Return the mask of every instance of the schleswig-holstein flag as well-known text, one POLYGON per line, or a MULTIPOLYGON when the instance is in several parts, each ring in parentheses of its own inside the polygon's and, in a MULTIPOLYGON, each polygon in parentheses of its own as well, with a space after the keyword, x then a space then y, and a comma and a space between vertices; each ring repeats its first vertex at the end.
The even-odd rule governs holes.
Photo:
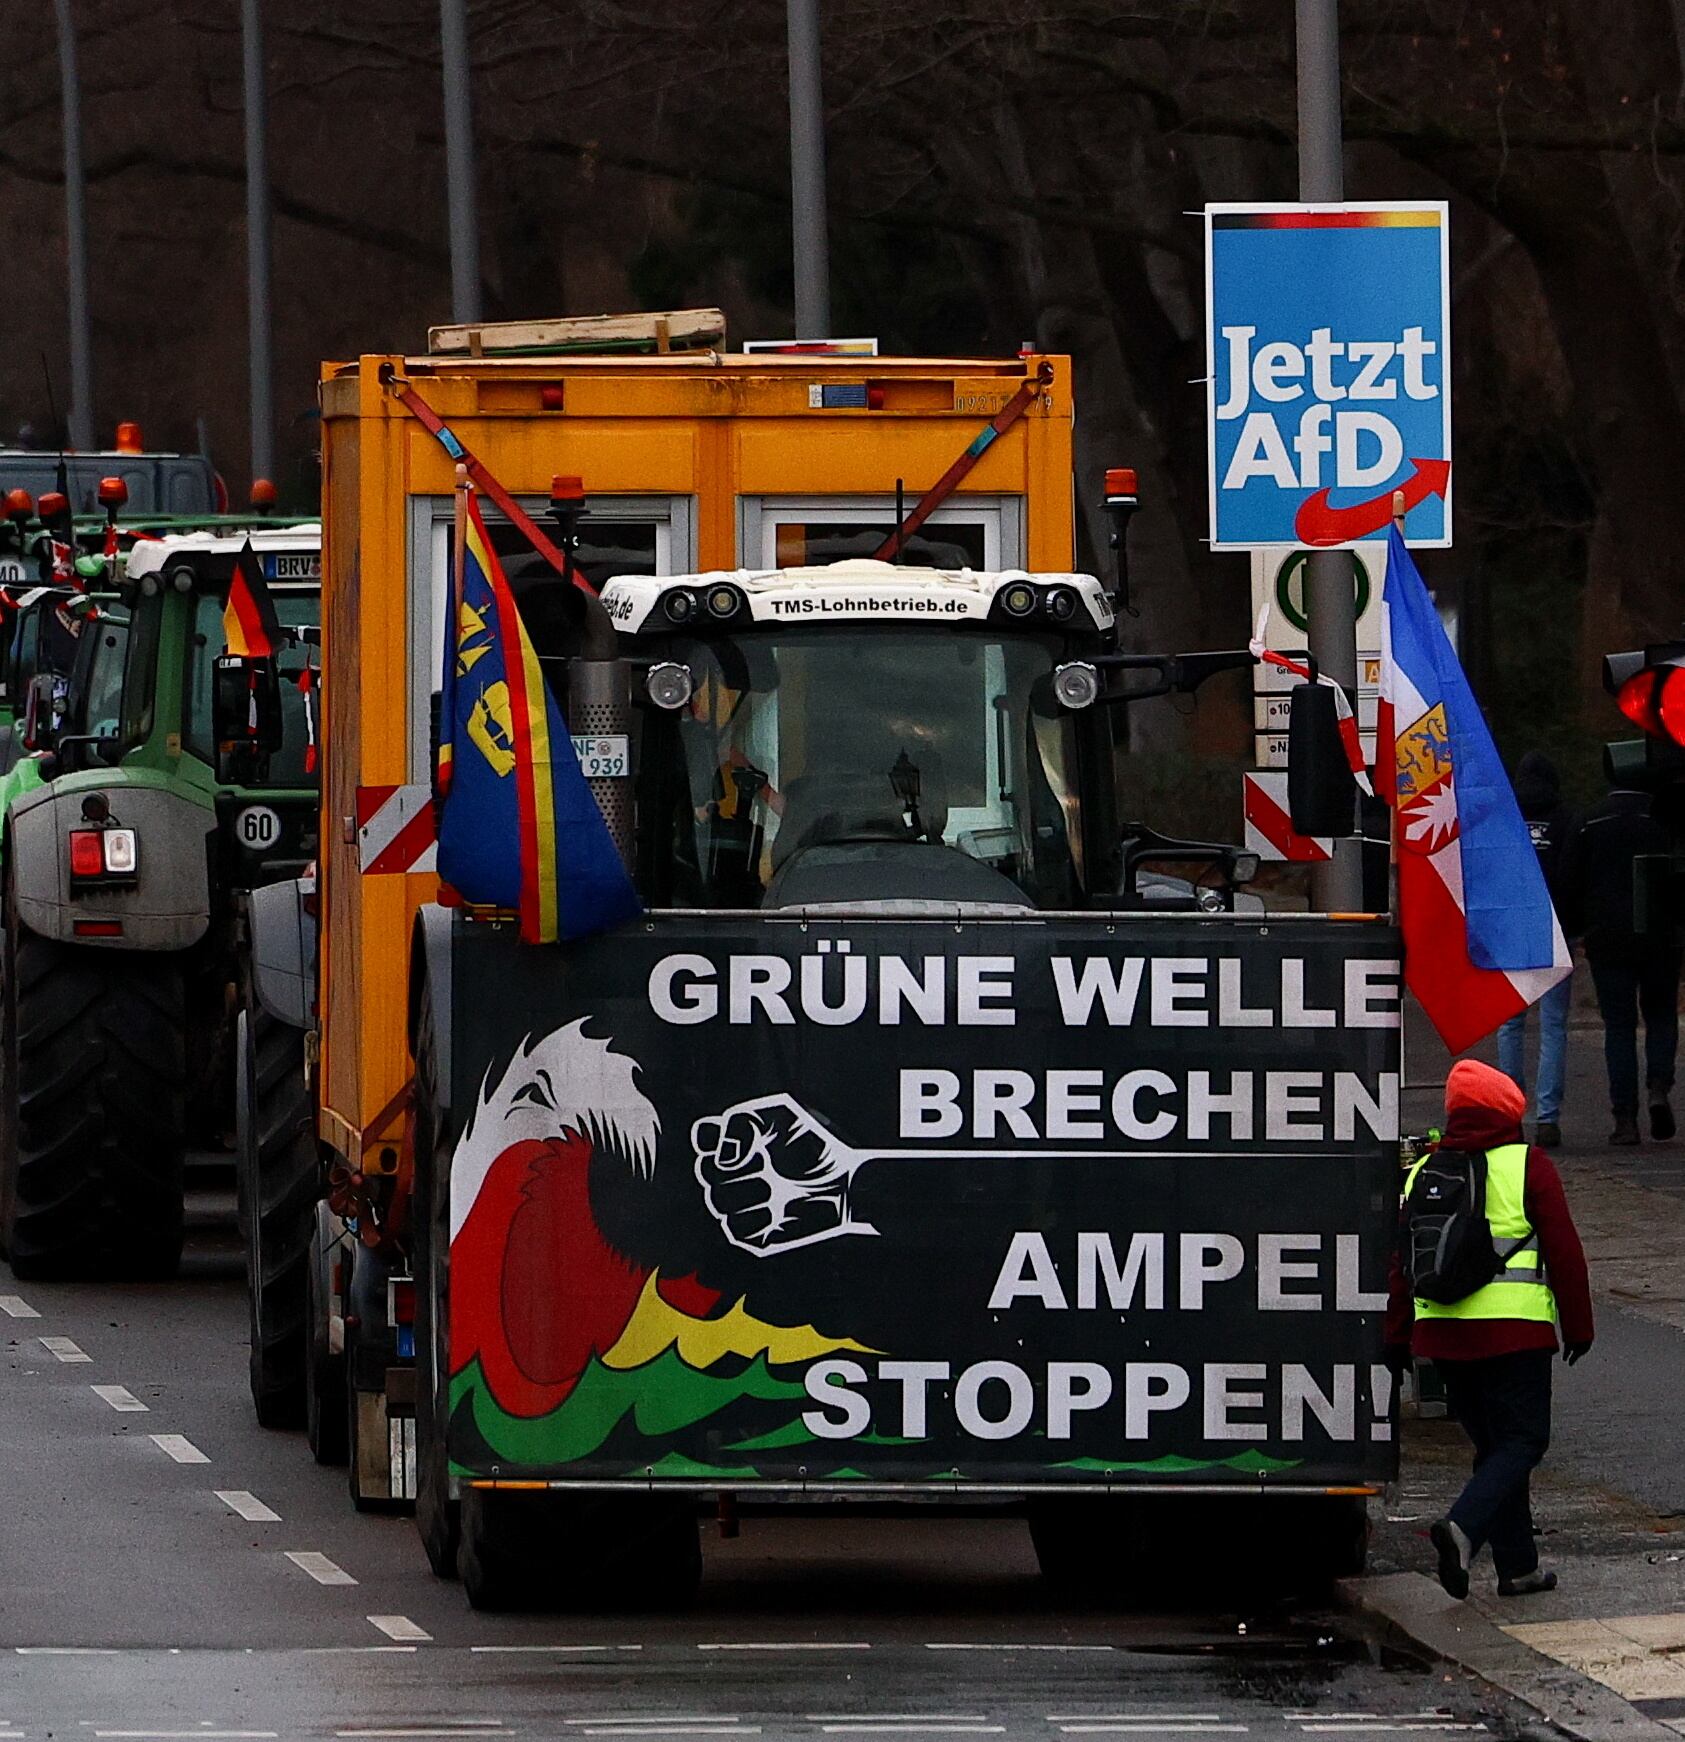
POLYGON ((472 495, 468 501, 463 572, 454 588, 456 632, 445 637, 440 713, 438 867, 440 878, 470 904, 518 911, 523 942, 540 943, 577 938, 612 927, 640 912, 640 904, 584 775, 472 495))
POLYGON ((1399 901, 1407 982, 1451 1051, 1464 1051, 1536 1000, 1571 971, 1570 956, 1527 831, 1488 729, 1397 525, 1392 528, 1382 602, 1382 664, 1376 754, 1376 788, 1394 809, 1399 901))

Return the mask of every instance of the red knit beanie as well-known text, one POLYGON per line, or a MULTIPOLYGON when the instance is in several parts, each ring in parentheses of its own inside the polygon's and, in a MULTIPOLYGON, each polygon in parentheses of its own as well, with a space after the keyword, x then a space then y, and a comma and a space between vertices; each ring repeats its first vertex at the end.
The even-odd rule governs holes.
POLYGON ((1448 1116, 1462 1108, 1483 1108, 1508 1116, 1519 1123, 1525 1115, 1526 1097, 1522 1089, 1506 1074, 1474 1059, 1461 1059, 1453 1065, 1448 1075, 1445 1091, 1445 1108, 1448 1116))

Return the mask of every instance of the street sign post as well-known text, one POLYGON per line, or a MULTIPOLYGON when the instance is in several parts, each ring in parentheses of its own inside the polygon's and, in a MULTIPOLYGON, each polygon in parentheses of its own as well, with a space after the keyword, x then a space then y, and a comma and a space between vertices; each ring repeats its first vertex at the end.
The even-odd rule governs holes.
POLYGON ((1207 207, 1207 310, 1211 535, 1214 549, 1248 548, 1268 544, 1331 548, 1382 534, 1392 516, 1393 492, 1404 491, 1407 538, 1416 545, 1450 544, 1450 443, 1447 207, 1438 201, 1365 205, 1212 205, 1207 207))

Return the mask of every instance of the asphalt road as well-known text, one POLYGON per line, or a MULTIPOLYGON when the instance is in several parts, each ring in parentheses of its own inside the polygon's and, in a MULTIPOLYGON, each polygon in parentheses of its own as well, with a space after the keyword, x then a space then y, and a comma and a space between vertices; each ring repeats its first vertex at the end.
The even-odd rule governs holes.
POLYGON ((481 1616, 427 1571, 408 1519, 353 1514, 340 1472, 314 1466, 299 1436, 266 1433, 252 1422, 245 1386, 245 1307, 231 1232, 208 1226, 192 1244, 181 1281, 163 1286, 19 1285, 0 1267, 0 1737, 108 1739, 463 1736, 1065 1736, 1544 1735, 1492 1689, 1439 1667, 1393 1659, 1326 1616, 1288 1612, 1110 1613, 1058 1607, 1041 1590, 1024 1526, 1010 1518, 748 1519, 734 1541, 709 1531, 702 1602, 684 1616, 481 1616))

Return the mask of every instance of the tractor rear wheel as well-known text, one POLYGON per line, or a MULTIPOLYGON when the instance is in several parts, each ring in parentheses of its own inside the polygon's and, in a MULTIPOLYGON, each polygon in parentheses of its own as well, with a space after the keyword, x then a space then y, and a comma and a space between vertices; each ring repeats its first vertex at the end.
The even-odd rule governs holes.
POLYGON ((274 1018, 252 1000, 236 1018, 236 1171, 238 1217, 245 1244, 250 1332, 250 1388, 258 1423, 269 1428, 294 1428, 305 1421, 305 1368, 309 1352, 307 1278, 320 1177, 310 1097, 304 1071, 304 1033, 274 1018))
POLYGON ((176 1272, 182 1247, 186 1061, 184 976, 180 959, 167 954, 129 953, 51 941, 21 927, 14 910, 7 914, 0 1049, 5 1080, 0 1097, 0 1215, 6 1252, 19 1279, 168 1277, 176 1272))

